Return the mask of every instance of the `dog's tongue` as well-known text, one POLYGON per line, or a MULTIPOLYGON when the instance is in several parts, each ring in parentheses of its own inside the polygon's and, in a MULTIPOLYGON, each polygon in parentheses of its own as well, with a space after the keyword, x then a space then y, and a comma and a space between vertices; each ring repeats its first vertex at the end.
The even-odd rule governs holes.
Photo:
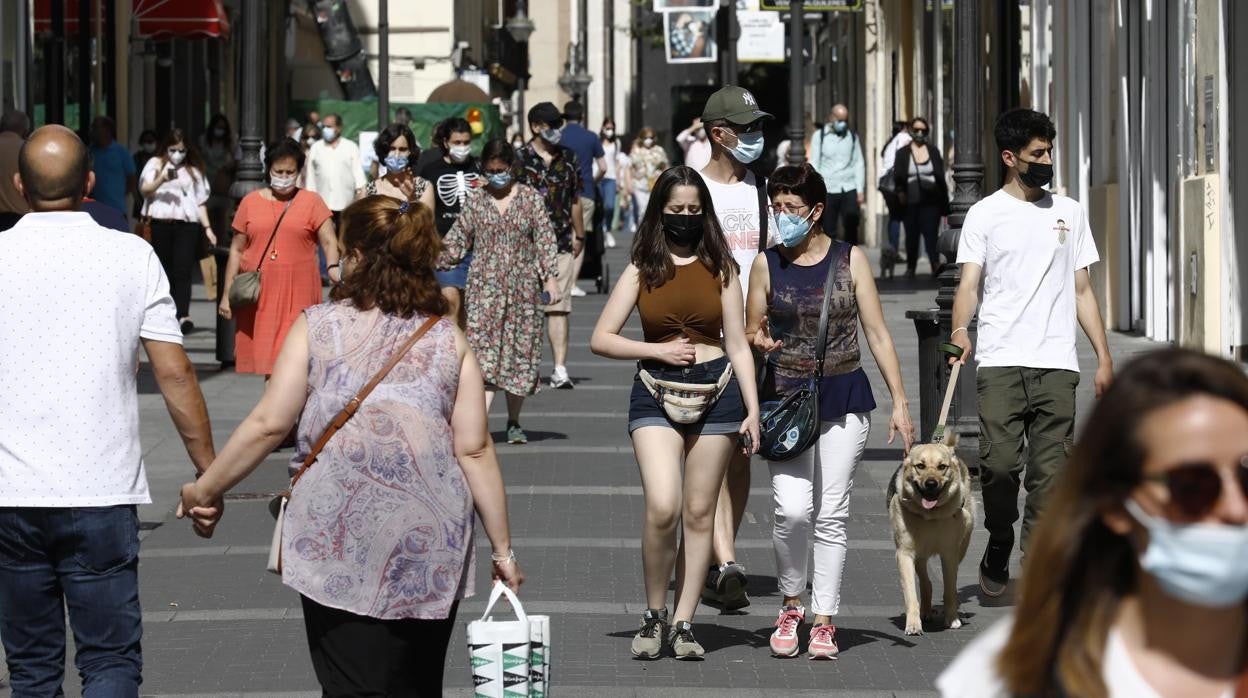
POLYGON ((921 498, 921 504, 925 510, 930 510, 936 507, 939 501, 935 499, 929 500, 925 498, 921 498))

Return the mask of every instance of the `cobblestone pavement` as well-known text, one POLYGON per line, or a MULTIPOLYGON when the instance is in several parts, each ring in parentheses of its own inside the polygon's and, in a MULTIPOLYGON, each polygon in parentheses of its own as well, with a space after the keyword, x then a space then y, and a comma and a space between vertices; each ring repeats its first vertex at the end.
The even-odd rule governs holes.
MULTIPOLYGON (((703 663, 632 661, 628 648, 644 605, 638 545, 643 509, 639 479, 626 431, 627 398, 634 368, 628 363, 595 358, 588 349, 589 336, 606 296, 593 294, 575 301, 569 369, 578 386, 572 391, 544 390, 527 402, 523 420, 530 444, 498 447, 508 490, 514 545, 528 578, 521 595, 529 612, 553 615, 554 693, 565 696, 668 696, 675 687, 685 697, 791 695, 930 696, 934 678, 972 637, 1008 611, 1008 599, 993 608, 979 598, 975 568, 986 539, 978 528, 958 580, 965 627, 908 638, 902 633, 901 600, 884 497, 886 483, 902 457, 899 445, 886 446, 888 403, 882 380, 864 343, 864 361, 880 401, 863 465, 854 481, 841 615, 836 619, 841 655, 836 662, 772 659, 766 647, 779 601, 770 544, 771 504, 766 468, 757 464, 739 548, 754 603, 742 613, 724 615, 704 606, 695 620, 699 639, 709 652, 703 663)), ((275 453, 232 496, 216 536, 210 542, 194 537, 188 525, 172 517, 178 489, 192 470, 148 373, 142 382, 142 437, 154 502, 142 508, 141 596, 144 609, 145 696, 319 696, 308 658, 297 596, 264 569, 272 522, 264 505, 267 495, 281 488, 290 451, 275 453)), ((197 286, 193 314, 201 328, 189 336, 186 346, 199 367, 219 446, 253 406, 262 391, 259 378, 219 371, 213 354, 212 307, 197 286)), ((903 316, 906 310, 934 306, 934 283, 922 279, 881 282, 885 312, 901 355, 912 415, 918 424, 917 351, 913 324, 903 316)), ((463 602, 446 669, 447 696, 471 696, 462 627, 483 611, 483 594, 463 602)), ((1136 337, 1111 336, 1117 363, 1153 345, 1136 337)), ((506 416, 500 399, 490 420, 495 438, 501 441, 506 416)), ((615 275, 626 265, 626 246, 606 256, 615 275)), ((1080 388, 1080 408, 1085 414, 1092 399, 1089 372, 1080 388)), ((81 691, 71 662, 65 687, 70 696, 81 691)), ((487 565, 478 565, 478 590, 488 589, 487 565)), ((1080 351, 1085 371, 1095 364, 1085 342, 1080 351)), ((641 337, 635 316, 626 332, 641 337)))

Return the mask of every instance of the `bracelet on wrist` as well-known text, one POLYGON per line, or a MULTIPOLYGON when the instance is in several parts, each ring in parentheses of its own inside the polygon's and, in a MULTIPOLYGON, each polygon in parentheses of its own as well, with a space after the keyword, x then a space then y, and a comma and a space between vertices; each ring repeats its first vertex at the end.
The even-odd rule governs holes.
POLYGON ((496 553, 491 553, 491 560, 496 563, 516 562, 516 557, 513 549, 506 555, 500 555, 496 553))
POLYGON ((950 337, 957 334, 960 331, 969 333, 966 326, 956 328, 951 332, 950 337))

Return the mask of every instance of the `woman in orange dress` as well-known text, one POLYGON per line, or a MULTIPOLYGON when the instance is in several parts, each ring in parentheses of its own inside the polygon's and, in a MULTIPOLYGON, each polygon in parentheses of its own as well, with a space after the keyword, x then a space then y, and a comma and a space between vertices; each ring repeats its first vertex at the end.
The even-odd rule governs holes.
POLYGON ((295 141, 287 139, 268 147, 265 160, 270 186, 251 192, 240 202, 232 224, 234 233, 226 269, 219 311, 222 317, 236 319, 235 362, 237 372, 264 375, 267 381, 289 328, 304 309, 322 302, 322 290, 316 249, 319 242, 327 261, 331 280, 336 284, 340 279, 339 254, 331 212, 318 194, 296 188, 295 181, 304 164, 305 154, 295 141), (235 310, 230 307, 229 292, 237 274, 257 269, 261 270, 261 292, 257 304, 235 310))

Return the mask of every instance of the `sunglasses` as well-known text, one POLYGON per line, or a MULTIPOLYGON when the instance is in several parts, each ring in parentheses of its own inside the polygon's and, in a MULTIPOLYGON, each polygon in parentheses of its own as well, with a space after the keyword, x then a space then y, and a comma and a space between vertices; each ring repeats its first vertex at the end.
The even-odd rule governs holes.
MULTIPOLYGON (((1176 520, 1195 521, 1205 517, 1214 509, 1223 495, 1224 478, 1219 468, 1208 462, 1196 462, 1182 465, 1164 472, 1143 476, 1145 481, 1159 482, 1166 486, 1169 494, 1169 500, 1167 504, 1168 514, 1176 520)), ((1248 456, 1243 456, 1236 468, 1236 478, 1242 495, 1248 499, 1248 456)))

